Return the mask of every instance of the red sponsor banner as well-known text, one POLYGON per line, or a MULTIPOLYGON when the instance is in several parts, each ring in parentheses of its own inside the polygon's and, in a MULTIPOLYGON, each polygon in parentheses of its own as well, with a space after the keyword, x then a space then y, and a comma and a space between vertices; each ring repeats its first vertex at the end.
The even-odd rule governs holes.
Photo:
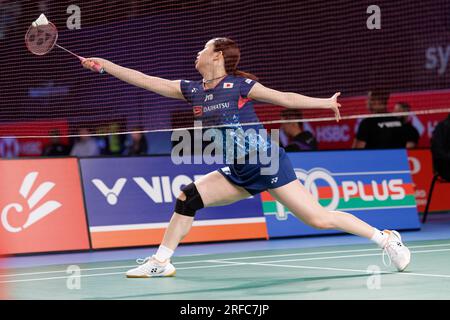
MULTIPOLYGON (((51 120, 48 121, 15 122, 0 124, 0 136, 7 137, 9 138, 0 138, 0 158, 8 158, 22 156, 38 156, 42 155, 44 149, 50 142, 50 138, 15 138, 22 136, 49 136, 52 130, 58 130, 61 135, 68 135, 68 124, 66 120, 51 120)), ((65 138, 61 138, 61 143, 68 144, 69 140, 66 136, 65 138)))
MULTIPOLYGON (((311 131, 317 139, 320 150, 327 150, 350 149, 355 138, 361 119, 348 119, 342 120, 338 123, 335 121, 312 121, 304 123, 305 129, 311 131)), ((450 91, 424 91, 426 92, 399 93, 391 94, 388 104, 388 110, 392 112, 396 103, 401 102, 407 102, 411 107, 411 111, 435 110, 441 108, 450 108, 450 91)), ((420 137, 417 148, 426 148, 430 147, 430 140, 434 129, 438 122, 442 121, 447 117, 447 113, 414 114, 411 118, 413 126, 418 130, 420 137)), ((360 96, 338 99, 342 106, 343 113, 347 110, 351 110, 353 114, 368 114, 367 103, 367 96, 360 96)), ((285 108, 277 106, 260 106, 255 109, 261 121, 272 121, 277 109, 280 112, 285 108), (268 107, 272 112, 266 112, 268 107)), ((271 124, 266 126, 268 129, 279 128, 280 124, 271 124)), ((333 114, 320 112, 325 116, 329 117, 333 114)), ((305 119, 309 116, 306 112, 305 119)))
MULTIPOLYGON (((433 176, 432 167, 432 156, 430 150, 408 150, 408 158, 411 170, 412 178, 415 185, 415 191, 417 207, 419 212, 424 212, 428 197, 429 190, 433 176)), ((429 211, 450 211, 450 197, 442 195, 450 195, 450 183, 446 183, 436 182, 434 189, 429 211)))
MULTIPOLYGON (((0 274, 6 276, 8 273, 6 263, 7 256, 5 256, 0 254, 0 274)), ((7 287, 7 283, 0 281, 0 300, 4 300, 8 299, 7 292, 8 288, 7 287)), ((0 252, 4 252, 3 251, 5 247, 5 243, 3 237, 3 236, 0 232, 0 252)))
POLYGON ((9 254, 75 250, 89 249, 89 240, 78 165, 77 159, 68 158, 64 159, 9 160, 0 160, 0 236, 3 240, 4 245, 0 248, 0 254, 9 254))

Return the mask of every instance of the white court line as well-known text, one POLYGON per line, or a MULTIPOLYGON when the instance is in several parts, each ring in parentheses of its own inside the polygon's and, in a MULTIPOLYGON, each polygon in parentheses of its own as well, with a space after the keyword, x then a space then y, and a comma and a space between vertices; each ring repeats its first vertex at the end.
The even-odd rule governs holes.
MULTIPOLYGON (((367 273, 369 277, 372 273, 367 270, 355 269, 342 268, 326 267, 308 266, 288 265, 280 265, 275 263, 287 261, 300 261, 303 259, 299 259, 295 260, 286 260, 262 262, 255 262, 239 263, 228 261, 227 263, 231 265, 243 265, 243 264, 247 265, 270 266, 291 268, 306 269, 322 270, 339 271, 360 272, 367 273)), ((380 271, 376 273, 383 274, 396 274, 409 275, 429 277, 437 277, 450 278, 450 275, 428 274, 419 273, 403 272, 380 271)), ((211 260, 211 262, 224 262, 219 260, 211 260)), ((420 251, 423 252, 431 252, 429 251, 420 251)))
MULTIPOLYGON (((226 263, 221 265, 187 267, 183 268, 178 268, 178 270, 200 269, 235 266, 251 265, 264 266, 272 266, 290 268, 306 269, 323 270, 336 271, 359 272, 369 273, 367 270, 340 268, 327 267, 305 266, 281 265, 274 263, 293 261, 304 261, 308 259, 297 259, 273 261, 257 262, 242 262, 224 261, 220 260, 204 260, 205 262, 216 263, 226 263)), ((429 274, 417 273, 380 271, 380 274, 397 274, 415 276, 429 277, 450 278, 450 275, 429 274)), ((50 280, 61 279, 66 279, 72 275, 57 277, 42 278, 28 279, 14 280, 0 281, 0 283, 11 283, 26 282, 50 280)), ((113 273, 105 273, 85 275, 80 274, 78 277, 82 278, 91 277, 95 277, 124 274, 123 272, 117 272, 113 273)), ((442 251, 450 251, 450 249, 437 249, 439 250, 420 251, 412 252, 415 253, 424 253, 442 251)), ((308 260, 311 260, 333 258, 338 258, 336 257, 322 257, 318 258, 312 258, 308 260)), ((341 258, 346 257, 350 257, 367 256, 365 255, 356 255, 354 256, 340 256, 341 258)), ((377 254, 369 254, 373 256, 377 254)))
MULTIPOLYGON (((111 273, 105 273, 93 274, 85 275, 81 274, 76 276, 71 275, 65 276, 54 277, 42 278, 29 279, 13 280, 0 281, 0 285, 2 283, 14 283, 23 282, 42 281, 49 280, 66 279, 70 277, 77 278, 98 277, 102 276, 117 275, 123 275, 124 277, 124 272, 115 272, 111 273)), ((177 270, 200 269, 211 268, 222 267, 226 267, 231 265, 229 264, 225 264, 221 265, 203 266, 198 266, 181 268, 177 268, 177 270)), ((233 266, 238 265, 244 265, 247 263, 233 263, 233 266)))
MULTIPOLYGON (((229 258, 219 259, 222 261, 234 260, 249 259, 265 258, 280 257, 292 256, 311 255, 330 254, 339 253, 343 253, 367 251, 377 251, 381 252, 381 248, 370 248, 366 249, 362 249, 342 250, 333 251, 313 252, 308 252, 288 254, 263 255, 255 256, 243 257, 229 258)), ((446 244, 427 245, 413 246, 408 246, 409 249, 422 248, 441 247, 446 246, 450 246, 450 243, 446 244)))
MULTIPOLYGON (((300 261, 305 261, 326 260, 338 259, 353 258, 368 257, 381 255, 378 253, 369 253, 365 254, 349 255, 344 256, 340 256, 322 257, 315 258, 295 259, 290 259, 271 261, 267 261, 267 263, 289 262, 300 261)), ((435 250, 410 251, 412 252, 410 253, 426 253, 435 252, 450 251, 450 249, 437 249, 435 250)), ((230 263, 236 263, 236 262, 221 260, 222 259, 218 259, 216 260, 210 260, 210 262, 214 262, 221 263, 225 262, 230 263)), ((260 262, 246 262, 247 264, 258 263, 260 262)), ((266 263, 265 261, 261 261, 261 263, 266 263)))
MULTIPOLYGON (((338 271, 359 272, 363 272, 369 275, 373 275, 373 273, 366 270, 355 269, 339 268, 327 267, 305 266, 283 265, 273 264, 269 262, 267 263, 261 262, 263 263, 246 263, 249 265, 269 266, 282 267, 292 268, 305 269, 312 269, 323 270, 338 271)), ((405 272, 394 272, 380 271, 377 273, 384 274, 392 274, 405 275, 414 276, 433 277, 446 278, 450 278, 450 275, 428 274, 419 273, 405 272)))
MULTIPOLYGON (((359 252, 376 251, 382 250, 378 248, 368 249, 339 250, 335 251, 311 252, 307 252, 288 254, 267 255, 251 256, 231 258, 199 260, 191 261, 179 262, 175 263, 178 265, 187 264, 201 263, 205 263, 213 261, 221 261, 221 263, 231 260, 253 259, 264 258, 283 257, 296 256, 332 254, 343 253, 359 252)), ((52 271, 47 271, 30 273, 8 274, 1 274, 0 277, 30 276, 33 275, 45 274, 60 273, 65 273, 67 270, 56 270, 52 271)), ((137 265, 123 265, 121 266, 114 266, 106 267, 90 268, 80 269, 81 272, 85 271, 100 270, 107 270, 127 268, 131 268, 137 265)), ((409 247, 410 249, 419 248, 428 248, 435 247, 450 246, 450 242, 449 244, 424 245, 418 246, 413 246, 409 247)), ((325 257, 321 259, 330 259, 335 257, 325 257)), ((370 254, 374 256, 381 254, 381 252, 376 254, 370 254)), ((315 258, 311 258, 310 260, 315 260, 315 258)), ((426 252, 424 251, 420 251, 419 253, 426 252)), ((450 250, 450 249, 445 249, 444 251, 450 250)), ((436 252, 434 251, 428 251, 431 252, 436 252)))

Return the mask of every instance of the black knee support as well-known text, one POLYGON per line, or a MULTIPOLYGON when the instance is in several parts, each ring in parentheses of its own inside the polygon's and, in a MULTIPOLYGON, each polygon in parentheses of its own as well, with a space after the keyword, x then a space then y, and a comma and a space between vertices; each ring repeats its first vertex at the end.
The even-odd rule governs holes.
POLYGON ((182 215, 194 217, 197 210, 198 210, 204 207, 204 204, 198 191, 194 183, 190 183, 189 185, 185 186, 182 190, 186 197, 186 199, 184 200, 177 199, 175 208, 175 212, 182 215))

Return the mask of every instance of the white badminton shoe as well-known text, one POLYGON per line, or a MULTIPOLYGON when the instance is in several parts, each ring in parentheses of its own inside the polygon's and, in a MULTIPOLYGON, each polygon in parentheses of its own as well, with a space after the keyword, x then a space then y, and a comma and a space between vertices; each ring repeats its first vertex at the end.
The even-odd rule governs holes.
POLYGON ((383 262, 385 266, 389 266, 393 263, 397 270, 401 272, 405 270, 408 265, 410 264, 411 256, 410 250, 402 243, 401 236, 397 231, 393 230, 383 230, 383 232, 387 233, 388 237, 383 247, 383 262), (389 258, 389 265, 385 261, 385 253, 389 258))
POLYGON ((139 266, 130 270, 126 272, 126 278, 140 278, 163 277, 170 277, 175 275, 176 271, 175 267, 170 263, 170 259, 163 262, 157 260, 154 255, 143 259, 137 259, 136 261, 139 265, 139 266))

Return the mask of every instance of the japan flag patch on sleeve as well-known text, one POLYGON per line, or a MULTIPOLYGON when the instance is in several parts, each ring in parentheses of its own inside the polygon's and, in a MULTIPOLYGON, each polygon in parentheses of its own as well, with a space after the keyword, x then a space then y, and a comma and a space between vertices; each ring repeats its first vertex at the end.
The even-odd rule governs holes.
POLYGON ((233 88, 233 83, 229 83, 225 82, 223 86, 223 88, 226 88, 224 89, 229 88, 233 88))

